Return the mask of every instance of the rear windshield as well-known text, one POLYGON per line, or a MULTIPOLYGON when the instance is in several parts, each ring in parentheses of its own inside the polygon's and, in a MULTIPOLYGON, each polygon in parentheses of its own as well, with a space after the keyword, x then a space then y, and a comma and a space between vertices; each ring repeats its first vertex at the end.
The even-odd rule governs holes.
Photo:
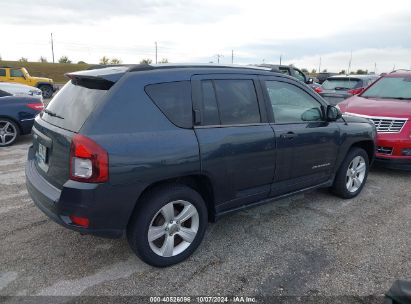
POLYGON ((81 86, 75 85, 70 81, 58 92, 46 108, 42 116, 42 119, 54 125, 73 132, 78 132, 88 117, 107 92, 107 90, 93 89, 86 88, 81 86))
POLYGON ((363 97, 372 97, 394 99, 402 99, 411 100, 411 77, 387 77, 379 80, 361 95, 363 97))
POLYGON ((342 78, 344 79, 338 78, 328 78, 322 85, 323 89, 328 90, 342 90, 347 89, 347 90, 361 87, 361 82, 359 79, 347 78, 342 78))

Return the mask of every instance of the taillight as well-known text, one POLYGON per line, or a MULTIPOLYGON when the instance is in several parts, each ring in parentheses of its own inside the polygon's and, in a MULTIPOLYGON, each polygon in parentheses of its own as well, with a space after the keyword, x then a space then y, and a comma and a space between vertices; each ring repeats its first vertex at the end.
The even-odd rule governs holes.
POLYGON ((314 90, 315 92, 319 93, 323 91, 321 87, 315 87, 314 90))
POLYGON ((43 103, 30 103, 25 105, 30 108, 38 111, 42 111, 44 108, 44 107, 43 103))
POLYGON ((354 89, 347 91, 347 92, 353 95, 356 95, 362 93, 362 91, 365 89, 363 88, 356 88, 358 89, 354 89))
POLYGON ((73 215, 70 215, 69 217, 72 223, 72 224, 86 228, 90 227, 89 226, 89 219, 87 218, 77 216, 73 215))
POLYGON ((83 182, 94 183, 100 183, 108 181, 108 154, 102 147, 89 138, 79 134, 77 134, 72 138, 70 153, 70 179, 83 182))

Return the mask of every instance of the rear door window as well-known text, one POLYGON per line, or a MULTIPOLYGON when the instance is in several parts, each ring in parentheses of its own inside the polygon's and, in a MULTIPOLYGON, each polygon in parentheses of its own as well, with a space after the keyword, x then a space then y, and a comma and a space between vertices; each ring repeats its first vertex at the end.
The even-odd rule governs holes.
POLYGON ((86 120, 93 111, 98 103, 105 97, 107 90, 97 89, 92 89, 77 85, 75 85, 70 81, 58 92, 49 104, 42 116, 42 119, 54 125, 73 132, 78 132, 86 120))
POLYGON ((245 124, 260 123, 261 121, 257 97, 253 80, 235 79, 237 80, 214 80, 214 83, 216 94, 219 110, 221 124, 225 125, 236 124, 245 124))
POLYGON ((205 125, 220 125, 220 119, 219 117, 217 101, 213 84, 213 80, 205 80, 201 82, 202 96, 202 115, 203 113, 202 124, 205 125))
POLYGON ((4 69, 0 69, 0 77, 5 77, 6 75, 6 70, 4 69))
POLYGON ((193 124, 191 93, 191 86, 190 81, 180 81, 176 82, 171 82, 148 85, 145 87, 145 91, 151 99, 171 122, 179 127, 186 128, 191 128, 193 124))

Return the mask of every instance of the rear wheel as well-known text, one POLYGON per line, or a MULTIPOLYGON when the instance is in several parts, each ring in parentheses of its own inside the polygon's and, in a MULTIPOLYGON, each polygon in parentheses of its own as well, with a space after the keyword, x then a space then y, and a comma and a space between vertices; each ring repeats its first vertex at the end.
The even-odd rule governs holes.
POLYGON ((176 185, 172 186, 167 186, 154 189, 143 198, 139 203, 140 207, 135 211, 127 230, 127 237, 131 248, 141 259, 152 266, 163 267, 169 266, 183 261, 193 253, 201 242, 207 225, 207 210, 204 202, 202 198, 197 192, 190 188, 182 185, 176 185))
POLYGON ((336 176, 332 190, 335 194, 343 198, 352 198, 358 195, 361 191, 366 181, 368 175, 369 165, 369 160, 368 155, 365 150, 356 147, 351 149, 348 153, 341 166, 336 176))
POLYGON ((15 122, 11 120, 3 118, 0 118, 0 146, 8 146, 13 144, 17 139, 19 135, 19 129, 15 122))
POLYGON ((39 88, 42 92, 43 99, 44 98, 51 98, 53 94, 53 88, 49 85, 43 85, 39 86, 39 88))

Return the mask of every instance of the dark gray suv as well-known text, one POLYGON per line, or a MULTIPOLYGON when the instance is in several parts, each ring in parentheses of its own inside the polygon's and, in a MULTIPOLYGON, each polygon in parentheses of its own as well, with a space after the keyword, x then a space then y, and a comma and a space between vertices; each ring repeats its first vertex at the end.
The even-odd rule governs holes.
POLYGON ((67 75, 71 80, 61 89, 42 113, 36 117, 33 129, 33 144, 29 150, 26 170, 27 188, 35 204, 54 221, 70 229, 107 237, 121 237, 125 231, 131 247, 144 261, 152 265, 162 267, 177 263, 187 258, 200 244, 208 222, 230 212, 254 206, 297 193, 322 187, 330 187, 334 193, 344 198, 354 198, 363 188, 375 150, 375 127, 366 119, 355 117, 342 117, 338 109, 329 105, 317 94, 296 79, 262 68, 189 65, 137 65, 113 67, 71 73, 67 75))

